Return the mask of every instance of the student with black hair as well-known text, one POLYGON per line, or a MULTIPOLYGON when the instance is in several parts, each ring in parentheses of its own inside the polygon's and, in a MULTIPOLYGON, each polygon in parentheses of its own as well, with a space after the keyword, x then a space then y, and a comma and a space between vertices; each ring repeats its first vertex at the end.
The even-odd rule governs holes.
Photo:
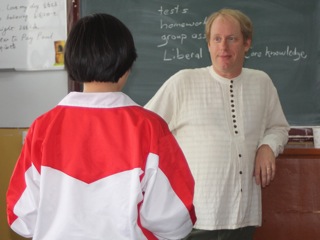
POLYGON ((126 26, 116 18, 107 14, 96 14, 79 20, 69 34, 65 49, 65 66, 69 76, 75 81, 83 83, 84 88, 83 92, 71 92, 54 108, 36 119, 30 128, 10 182, 7 194, 7 204, 8 222, 13 230, 24 237, 31 237, 35 240, 86 240, 181 239, 191 231, 196 219, 193 204, 194 181, 182 151, 162 118, 138 105, 121 91, 127 80, 131 68, 137 56, 132 35, 126 26))

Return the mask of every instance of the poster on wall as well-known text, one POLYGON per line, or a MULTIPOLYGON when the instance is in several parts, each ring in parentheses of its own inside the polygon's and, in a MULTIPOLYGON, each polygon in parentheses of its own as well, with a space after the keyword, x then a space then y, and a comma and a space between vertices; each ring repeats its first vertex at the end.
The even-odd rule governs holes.
POLYGON ((0 5, 0 69, 25 70, 58 70, 64 68, 63 55, 64 46, 67 36, 67 13, 66 0, 1 0, 0 5))

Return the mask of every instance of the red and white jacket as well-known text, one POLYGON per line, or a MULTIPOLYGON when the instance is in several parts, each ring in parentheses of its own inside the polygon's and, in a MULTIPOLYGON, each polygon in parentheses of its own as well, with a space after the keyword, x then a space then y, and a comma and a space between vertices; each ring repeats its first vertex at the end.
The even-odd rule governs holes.
POLYGON ((35 240, 88 240, 181 239, 191 231, 196 219, 193 203, 194 181, 182 151, 162 118, 138 105, 123 93, 80 93, 74 92, 67 95, 57 106, 34 121, 29 130, 21 153, 10 181, 7 193, 7 204, 8 222, 13 230, 24 237, 31 237, 35 240))

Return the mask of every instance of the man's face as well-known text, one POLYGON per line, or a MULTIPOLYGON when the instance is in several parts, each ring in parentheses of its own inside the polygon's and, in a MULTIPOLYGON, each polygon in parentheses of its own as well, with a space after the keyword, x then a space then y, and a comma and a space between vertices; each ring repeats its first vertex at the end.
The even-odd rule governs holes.
POLYGON ((214 21, 211 26, 210 39, 208 43, 208 47, 213 67, 216 72, 223 77, 228 78, 233 78, 239 75, 243 66, 245 54, 249 50, 251 43, 251 39, 248 39, 245 43, 242 35, 239 22, 232 17, 226 16, 218 16, 214 21))

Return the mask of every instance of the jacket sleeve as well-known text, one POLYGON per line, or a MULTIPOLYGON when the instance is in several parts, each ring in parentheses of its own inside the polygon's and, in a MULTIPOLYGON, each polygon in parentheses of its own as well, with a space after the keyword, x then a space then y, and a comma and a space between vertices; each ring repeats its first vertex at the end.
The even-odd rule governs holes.
POLYGON ((144 199, 140 209, 140 218, 142 226, 150 231, 159 239, 180 239, 184 237, 191 231, 196 219, 193 203, 194 185, 194 181, 184 156, 174 137, 168 130, 168 134, 159 140, 159 145, 158 152, 149 154, 144 177, 142 180, 142 188, 144 192, 144 199))
POLYGON ((6 199, 7 199, 7 219, 10 226, 15 232, 22 236, 27 237, 32 237, 34 232, 35 223, 37 218, 37 211, 39 191, 39 178, 40 174, 31 161, 32 157, 32 140, 31 142, 33 129, 30 127, 24 144, 22 150, 15 167, 9 183, 6 199))

